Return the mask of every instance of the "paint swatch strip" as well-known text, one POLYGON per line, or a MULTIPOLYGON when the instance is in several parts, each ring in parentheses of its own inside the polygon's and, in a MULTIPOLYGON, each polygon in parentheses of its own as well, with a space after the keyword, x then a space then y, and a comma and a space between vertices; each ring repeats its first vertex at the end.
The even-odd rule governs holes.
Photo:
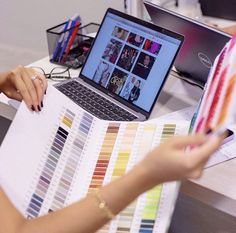
MULTIPOLYGON (((135 139, 138 127, 138 124, 127 124, 121 141, 119 151, 118 149, 118 154, 117 159, 115 163, 112 175, 111 180, 114 180, 121 176, 125 174, 130 156, 131 154, 135 139)), ((130 222, 130 218, 132 218, 132 214, 134 211, 135 206, 130 206, 120 213, 119 218, 122 220, 118 222, 117 227, 118 231, 121 232, 121 229, 128 229, 130 228, 129 224, 124 226, 122 223, 125 222, 127 223, 127 221, 130 222)), ((106 229, 109 229, 109 223, 103 227, 99 232, 106 232, 106 229)))
POLYGON ((90 192, 99 188, 102 186, 105 176, 113 150, 117 137, 119 129, 120 124, 118 123, 109 123, 101 148, 99 155, 91 181, 88 192, 90 192))
POLYGON ((66 163, 66 164, 61 177, 56 191, 53 200, 52 205, 48 212, 56 211, 56 210, 60 209, 65 206, 65 202, 68 197, 68 193, 71 187, 72 182, 78 165, 85 146, 87 141, 88 136, 93 121, 93 117, 87 113, 85 112, 84 112, 79 125, 77 134, 72 145, 71 151, 66 163))
POLYGON ((174 124, 164 124, 164 127, 162 131, 161 142, 161 143, 165 141, 165 140, 170 138, 171 137, 175 135, 176 125, 174 124))
POLYGON ((68 132, 64 127, 63 125, 70 126, 71 128, 73 120, 75 116, 70 110, 66 110, 66 112, 64 116, 61 121, 62 126, 59 126, 57 131, 50 148, 48 156, 41 173, 35 190, 31 197, 30 202, 26 210, 26 215, 27 213, 28 218, 37 217, 39 214, 50 185, 53 177, 63 149, 69 133, 68 132), (65 115, 69 119, 67 123, 65 125, 64 121, 65 115))
POLYGON ((161 197, 162 185, 160 185, 147 192, 145 205, 143 211, 141 223, 139 231, 139 233, 152 233, 154 228, 155 221, 157 217, 158 213, 159 206, 158 205, 161 197))
MULTIPOLYGON (((162 185, 161 185, 154 188, 147 192, 146 197, 146 202, 143 209, 143 212, 140 226, 139 233, 152 233, 153 231, 156 220, 158 213, 158 204, 160 200, 161 197, 162 185)), ((168 139, 169 138, 175 135, 176 125, 174 124, 164 124, 160 141, 161 143, 168 139)))
POLYGON ((125 130, 122 140, 119 150, 117 159, 113 171, 111 180, 113 180, 125 174, 128 162, 132 151, 135 137, 137 132, 138 124, 128 124, 125 130))

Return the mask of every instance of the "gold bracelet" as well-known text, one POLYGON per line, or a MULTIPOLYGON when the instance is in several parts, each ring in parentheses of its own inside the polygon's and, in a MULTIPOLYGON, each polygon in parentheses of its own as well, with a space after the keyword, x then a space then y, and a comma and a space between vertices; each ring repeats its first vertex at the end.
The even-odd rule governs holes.
POLYGON ((101 195, 99 190, 97 190, 97 191, 93 193, 95 198, 98 203, 98 205, 99 209, 103 211, 106 215, 107 218, 111 220, 112 219, 115 217, 115 213, 114 215, 113 213, 107 205, 105 201, 105 200, 102 199, 101 195))

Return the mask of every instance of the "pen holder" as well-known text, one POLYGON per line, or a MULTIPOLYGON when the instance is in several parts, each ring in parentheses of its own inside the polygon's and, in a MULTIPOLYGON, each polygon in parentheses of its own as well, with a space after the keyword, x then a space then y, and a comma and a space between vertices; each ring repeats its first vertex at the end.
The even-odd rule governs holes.
POLYGON ((97 31, 100 25, 95 23, 90 23, 81 27, 78 25, 70 28, 66 30, 64 30, 66 22, 63 23, 46 30, 47 36, 48 47, 50 62, 74 68, 78 68, 83 65, 84 62, 89 51, 97 31))

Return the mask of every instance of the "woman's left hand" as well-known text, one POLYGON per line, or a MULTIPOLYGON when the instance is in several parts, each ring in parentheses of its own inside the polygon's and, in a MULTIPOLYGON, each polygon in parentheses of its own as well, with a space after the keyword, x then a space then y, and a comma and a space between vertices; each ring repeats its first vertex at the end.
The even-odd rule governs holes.
POLYGON ((145 180, 146 190, 147 190, 158 184, 165 182, 178 180, 182 180, 190 178, 199 178, 203 171, 204 166, 210 157, 220 146, 222 142, 225 137, 225 134, 218 136, 198 134, 198 135, 181 136, 177 136, 167 140, 151 151, 148 154, 137 166, 139 170, 143 170, 143 179, 145 180), (193 148, 185 151, 185 147, 193 147, 193 148))
POLYGON ((0 90, 8 97, 20 101, 24 100, 29 109, 36 111, 40 111, 43 106, 43 98, 47 88, 47 82, 45 77, 31 68, 27 68, 22 66, 17 66, 16 68, 8 72, 2 73, 0 76, 0 90))

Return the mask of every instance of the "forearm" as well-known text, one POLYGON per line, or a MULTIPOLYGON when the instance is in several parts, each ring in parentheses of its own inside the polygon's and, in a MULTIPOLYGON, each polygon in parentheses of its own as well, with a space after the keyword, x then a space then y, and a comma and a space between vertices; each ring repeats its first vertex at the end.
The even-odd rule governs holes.
MULTIPOLYGON (((68 207, 42 217, 31 220, 20 219, 18 215, 15 219, 15 227, 11 227, 11 231, 7 232, 6 229, 0 229, 0 233, 33 233, 77 233, 81 232, 85 233, 90 232, 94 232, 103 226, 109 219, 105 211, 104 211, 98 207, 98 202, 93 194, 89 194, 86 198, 68 207), (17 228, 17 232, 13 230, 17 228)), ((133 201, 136 197, 147 189, 145 178, 143 178, 144 172, 140 167, 136 168, 123 177, 118 179, 104 187, 100 190, 100 194, 107 204, 108 208, 115 214, 119 213, 126 206, 133 201)), ((0 211, 4 213, 4 210, 0 211)), ((14 225, 13 221, 11 224, 14 225)))

